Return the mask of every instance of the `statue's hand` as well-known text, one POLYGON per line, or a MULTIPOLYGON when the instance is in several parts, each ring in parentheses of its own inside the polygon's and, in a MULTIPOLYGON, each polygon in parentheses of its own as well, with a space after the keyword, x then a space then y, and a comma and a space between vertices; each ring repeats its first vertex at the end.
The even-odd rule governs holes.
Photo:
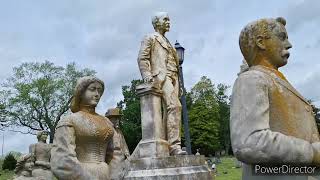
POLYGON ((147 76, 143 79, 145 83, 149 83, 153 82, 153 77, 151 76, 147 76))
POLYGON ((313 159, 312 163, 317 166, 320 166, 320 142, 314 142, 316 143, 312 143, 313 153, 314 151, 313 159))

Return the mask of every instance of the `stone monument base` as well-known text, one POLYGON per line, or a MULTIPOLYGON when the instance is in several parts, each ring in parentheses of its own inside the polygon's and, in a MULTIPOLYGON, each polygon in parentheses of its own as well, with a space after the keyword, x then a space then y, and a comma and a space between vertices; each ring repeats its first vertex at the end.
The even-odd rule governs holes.
POLYGON ((205 156, 184 155, 179 156, 159 157, 151 158, 147 158, 131 159, 128 165, 128 171, 124 179, 127 180, 212 180, 213 178, 210 170, 205 160, 205 156))

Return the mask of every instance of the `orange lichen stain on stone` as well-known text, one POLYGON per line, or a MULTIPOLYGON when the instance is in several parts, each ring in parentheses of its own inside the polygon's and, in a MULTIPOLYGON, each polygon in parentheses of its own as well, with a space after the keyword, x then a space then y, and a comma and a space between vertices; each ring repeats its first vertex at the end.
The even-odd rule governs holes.
POLYGON ((285 78, 285 77, 280 71, 273 69, 271 69, 278 77, 287 82, 289 81, 285 78))
POLYGON ((262 66, 270 71, 276 75, 276 76, 289 83, 285 76, 284 77, 283 73, 278 70, 274 69, 269 63, 266 63, 266 61, 261 61, 259 65, 263 65, 262 66))
POLYGON ((293 136, 297 137, 297 130, 290 120, 289 116, 290 117, 288 109, 289 109, 288 105, 287 105, 285 97, 280 92, 278 88, 276 88, 272 93, 271 107, 273 112, 269 114, 274 117, 270 117, 270 127, 274 130, 280 132, 284 134, 293 136))

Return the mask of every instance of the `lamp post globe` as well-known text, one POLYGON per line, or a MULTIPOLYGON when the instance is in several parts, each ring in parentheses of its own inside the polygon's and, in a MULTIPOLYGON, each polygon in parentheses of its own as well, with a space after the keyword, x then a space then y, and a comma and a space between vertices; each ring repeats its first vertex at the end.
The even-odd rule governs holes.
POLYGON ((177 52, 179 59, 179 64, 181 65, 183 63, 184 59, 184 52, 185 48, 181 46, 179 42, 177 41, 176 40, 175 47, 175 48, 177 52))

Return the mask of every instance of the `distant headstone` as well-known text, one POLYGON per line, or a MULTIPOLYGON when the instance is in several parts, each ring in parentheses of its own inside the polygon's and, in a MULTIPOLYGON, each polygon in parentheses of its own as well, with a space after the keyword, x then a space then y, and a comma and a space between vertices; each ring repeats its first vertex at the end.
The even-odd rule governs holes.
POLYGON ((197 151, 195 155, 200 155, 199 149, 197 149, 197 151))

